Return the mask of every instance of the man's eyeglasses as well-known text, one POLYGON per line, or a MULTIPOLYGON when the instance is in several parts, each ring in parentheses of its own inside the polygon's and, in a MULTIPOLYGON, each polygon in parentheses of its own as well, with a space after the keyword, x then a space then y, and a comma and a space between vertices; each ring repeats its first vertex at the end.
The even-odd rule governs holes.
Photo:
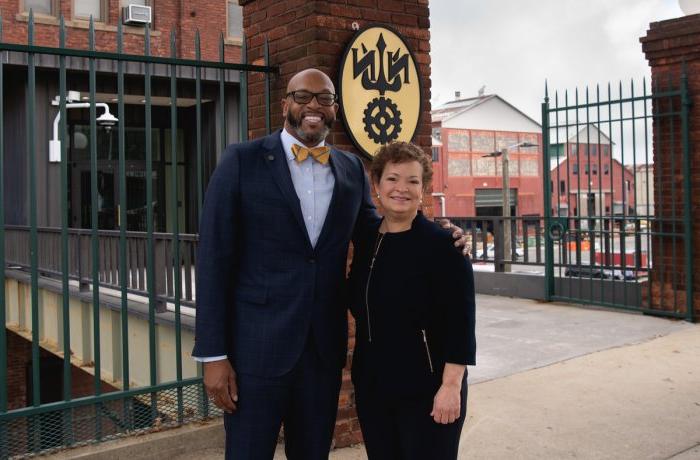
POLYGON ((315 96, 319 105, 326 106, 332 106, 337 100, 337 95, 332 93, 313 93, 308 91, 302 90, 297 91, 292 91, 286 94, 286 98, 287 97, 291 96, 296 103, 301 104, 307 104, 311 102, 315 96))

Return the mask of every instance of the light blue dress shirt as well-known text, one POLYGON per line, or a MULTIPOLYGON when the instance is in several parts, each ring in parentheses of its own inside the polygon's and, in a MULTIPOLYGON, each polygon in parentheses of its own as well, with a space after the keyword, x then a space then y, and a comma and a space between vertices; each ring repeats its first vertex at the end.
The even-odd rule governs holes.
MULTIPOLYGON (((301 143, 283 128, 281 132, 282 146, 286 156, 293 184, 297 195, 300 201, 301 211, 311 244, 315 247, 327 215, 334 188, 335 180, 329 163, 324 165, 315 160, 310 156, 301 162, 297 162, 292 152, 292 145, 301 143)), ((325 140, 315 146, 325 146, 325 140)))
MULTIPOLYGON (((330 163, 324 165, 315 160, 310 156, 301 162, 297 162, 292 151, 292 145, 301 143, 283 128, 281 132, 281 142, 287 160, 292 181, 297 195, 300 201, 301 211, 311 244, 315 247, 319 237, 328 212, 335 182, 330 163)), ((208 362, 226 359, 226 355, 210 357, 193 357, 197 362, 208 362)), ((322 141, 317 146, 324 146, 326 141, 322 141)))

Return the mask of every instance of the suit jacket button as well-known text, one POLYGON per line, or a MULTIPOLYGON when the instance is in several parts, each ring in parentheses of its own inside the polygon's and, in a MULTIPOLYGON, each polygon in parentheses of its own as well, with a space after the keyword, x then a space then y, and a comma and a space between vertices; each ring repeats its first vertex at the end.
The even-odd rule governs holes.
POLYGON ((312 257, 308 259, 308 261, 310 264, 314 264, 316 261, 316 259, 312 257))

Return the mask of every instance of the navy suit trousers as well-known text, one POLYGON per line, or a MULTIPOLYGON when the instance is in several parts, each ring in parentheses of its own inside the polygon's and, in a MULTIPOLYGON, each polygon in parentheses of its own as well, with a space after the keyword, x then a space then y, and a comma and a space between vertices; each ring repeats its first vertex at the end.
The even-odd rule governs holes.
POLYGON ((311 460, 328 458, 335 424, 341 379, 341 369, 328 367, 321 361, 310 334, 301 356, 291 371, 281 377, 263 377, 241 374, 237 376, 239 394, 238 409, 232 414, 225 414, 224 421, 226 432, 226 460, 232 460, 271 460, 274 455, 281 424, 284 423, 285 452, 288 459, 311 460))

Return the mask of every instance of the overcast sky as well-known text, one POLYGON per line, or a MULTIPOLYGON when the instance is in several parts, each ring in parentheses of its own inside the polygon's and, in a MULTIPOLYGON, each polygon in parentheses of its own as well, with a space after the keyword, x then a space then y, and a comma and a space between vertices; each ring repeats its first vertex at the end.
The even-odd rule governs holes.
POLYGON ((632 77, 641 84, 642 77, 649 79, 650 72, 638 39, 645 35, 650 22, 683 16, 676 0, 431 0, 432 108, 454 98, 454 91, 461 91, 462 97, 476 96, 479 88, 485 84, 487 94, 497 94, 539 122, 541 117, 540 108, 544 93, 544 81, 548 80, 550 91, 569 89, 622 80, 628 85, 632 77))

